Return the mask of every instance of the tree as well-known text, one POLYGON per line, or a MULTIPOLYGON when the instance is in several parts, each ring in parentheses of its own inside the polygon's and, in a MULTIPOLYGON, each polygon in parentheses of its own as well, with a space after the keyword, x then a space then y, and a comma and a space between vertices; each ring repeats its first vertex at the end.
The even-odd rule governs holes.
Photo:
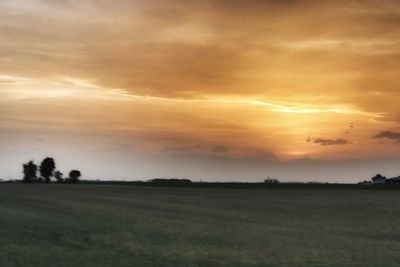
POLYGON ((279 180, 272 178, 268 178, 264 180, 264 183, 267 184, 278 184, 280 183, 279 180))
POLYGON ((70 170, 69 177, 69 181, 73 183, 78 183, 79 181, 80 176, 81 178, 81 172, 78 170, 72 170, 71 172, 70 170))
POLYGON ((56 166, 55 165, 54 159, 48 157, 43 160, 40 167, 40 173, 43 178, 44 178, 46 183, 49 183, 50 181, 50 177, 52 176, 56 166))
POLYGON ((58 170, 54 172, 54 177, 57 181, 58 183, 62 183, 63 181, 63 173, 58 170))
POLYGON ((37 179, 37 165, 32 161, 27 162, 29 163, 23 164, 23 174, 24 172, 23 182, 28 183, 30 183, 37 179))

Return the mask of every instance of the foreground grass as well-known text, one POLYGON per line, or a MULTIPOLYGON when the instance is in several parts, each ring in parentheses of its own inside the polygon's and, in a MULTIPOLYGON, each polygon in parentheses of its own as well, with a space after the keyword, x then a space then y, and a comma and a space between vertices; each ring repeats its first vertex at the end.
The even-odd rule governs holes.
POLYGON ((206 267, 221 266, 265 266, 278 267, 282 266, 367 267, 383 267, 400 266, 400 191, 332 189, 258 189, 164 188, 99 185, 41 185, 1 184, 0 189, 0 266, 10 267, 17 266, 61 266, 133 266, 137 267, 168 266, 181 267, 202 266, 206 267))

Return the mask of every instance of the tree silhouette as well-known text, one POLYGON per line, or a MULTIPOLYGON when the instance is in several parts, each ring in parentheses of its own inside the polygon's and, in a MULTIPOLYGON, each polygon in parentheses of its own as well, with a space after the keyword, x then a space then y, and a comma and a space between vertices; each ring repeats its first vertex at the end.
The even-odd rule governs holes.
POLYGON ((264 183, 267 184, 278 184, 280 183, 279 180, 272 178, 268 178, 264 180, 264 183))
POLYGON ((71 183, 78 183, 79 181, 80 176, 81 178, 81 172, 78 170, 72 170, 71 172, 70 170, 69 176, 70 177, 69 180, 71 183))
POLYGON ((56 166, 55 165, 54 159, 48 157, 43 160, 40 167, 40 173, 43 178, 44 178, 46 183, 49 183, 50 181, 50 177, 52 176, 56 166))
POLYGON ((58 183, 62 183, 63 181, 63 173, 58 170, 54 172, 54 177, 57 181, 58 183))
POLYGON ((28 163, 24 164, 23 165, 23 174, 24 172, 23 182, 28 183, 30 183, 37 179, 37 165, 32 162, 34 161, 29 161, 28 163))

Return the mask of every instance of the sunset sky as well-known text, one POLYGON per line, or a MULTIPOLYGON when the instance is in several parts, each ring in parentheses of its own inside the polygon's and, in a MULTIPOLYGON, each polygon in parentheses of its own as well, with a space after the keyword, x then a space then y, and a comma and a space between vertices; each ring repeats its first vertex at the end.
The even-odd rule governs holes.
POLYGON ((0 0, 0 179, 21 178, 21 163, 32 159, 39 163, 44 156, 54 156, 58 168, 66 174, 72 168, 80 169, 85 179, 147 179, 157 177, 171 177, 216 181, 261 181, 269 176, 285 181, 327 181, 352 182, 367 179, 379 172, 389 176, 400 175, 400 2, 387 0, 366 1, 226 0, 119 0, 0 0))

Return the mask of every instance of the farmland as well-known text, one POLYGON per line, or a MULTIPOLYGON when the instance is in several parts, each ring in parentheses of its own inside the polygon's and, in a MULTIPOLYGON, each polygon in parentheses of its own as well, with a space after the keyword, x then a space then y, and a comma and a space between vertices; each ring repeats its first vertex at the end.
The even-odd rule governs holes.
POLYGON ((126 185, 10 184, 0 184, 0 266, 51 266, 55 267, 80 266, 98 267, 105 266, 134 266, 138 267, 167 266, 181 267, 202 266, 234 266, 308 267, 317 266, 338 267, 383 267, 400 266, 400 191, 335 188, 234 188, 187 188, 130 186, 126 185))

